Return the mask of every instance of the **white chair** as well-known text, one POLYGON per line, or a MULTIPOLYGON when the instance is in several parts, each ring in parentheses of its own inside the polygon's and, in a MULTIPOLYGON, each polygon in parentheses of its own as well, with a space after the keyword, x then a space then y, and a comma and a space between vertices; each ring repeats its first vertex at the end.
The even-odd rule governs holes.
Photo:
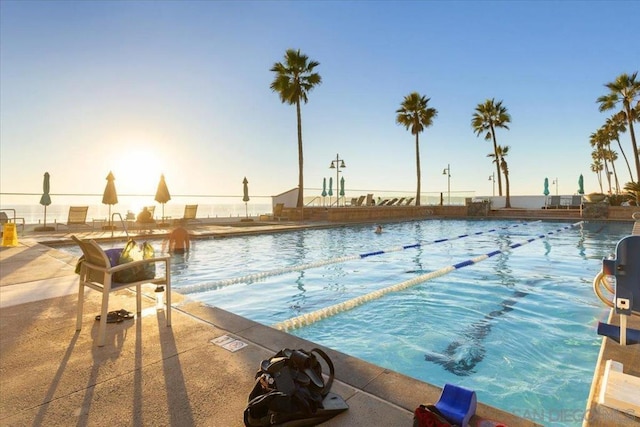
POLYGON ((161 286, 165 286, 166 294, 166 327, 171 326, 171 290, 170 257, 159 257, 130 262, 125 264, 116 265, 117 261, 111 260, 106 252, 93 240, 80 240, 75 236, 71 237, 80 247, 84 256, 80 263, 80 273, 76 330, 80 331, 82 326, 84 294, 84 288, 88 287, 102 293, 102 300, 98 338, 98 346, 104 346, 106 338, 106 327, 108 315, 108 300, 111 292, 132 287, 136 287, 136 305, 138 317, 141 312, 141 285, 145 283, 151 283, 161 286), (151 263, 165 263, 165 271, 163 276, 156 275, 156 278, 127 283, 120 283, 113 281, 113 275, 118 272, 132 268, 138 268, 151 263))

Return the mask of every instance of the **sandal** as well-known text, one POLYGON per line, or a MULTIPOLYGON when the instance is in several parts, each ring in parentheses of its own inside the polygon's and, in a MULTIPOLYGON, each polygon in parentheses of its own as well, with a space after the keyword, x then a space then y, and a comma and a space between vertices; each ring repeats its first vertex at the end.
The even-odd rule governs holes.
POLYGON ((124 309, 121 309, 116 312, 119 317, 124 320, 134 319, 135 317, 133 313, 128 311, 124 309))
MULTIPOLYGON (((109 323, 119 323, 123 321, 123 320, 119 315, 119 313, 115 311, 110 311, 112 312, 108 312, 106 322, 109 323)), ((96 321, 100 321, 101 317, 101 315, 97 315, 95 318, 96 321)))

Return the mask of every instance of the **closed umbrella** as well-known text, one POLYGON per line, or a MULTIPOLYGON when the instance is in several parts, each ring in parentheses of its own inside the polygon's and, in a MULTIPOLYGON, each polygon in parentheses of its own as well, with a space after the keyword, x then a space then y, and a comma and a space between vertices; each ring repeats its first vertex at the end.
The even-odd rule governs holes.
POLYGON ((162 204, 162 218, 163 224, 160 225, 165 225, 164 222, 165 218, 164 211, 164 207, 167 202, 171 200, 171 197, 163 174, 161 174, 160 180, 158 185, 156 194, 155 199, 158 203, 162 204))
POLYGON ((340 182, 340 189, 339 196, 345 197, 345 192, 344 188, 345 186, 345 182, 344 177, 341 177, 340 182))
MULTIPOLYGON (((544 184, 544 189, 543 194, 546 196, 548 196, 550 192, 549 191, 549 182, 547 177, 545 177, 544 184)), ((547 199, 545 196, 545 209, 547 205, 547 199)))
POLYGON ((326 184, 326 178, 327 177, 323 178, 323 184, 322 191, 321 195, 324 197, 328 196, 327 195, 326 184))
POLYGON ((579 177, 578 182, 579 187, 578 190, 578 194, 583 195, 584 193, 584 179, 582 173, 579 177))
POLYGON ((248 192, 248 181, 246 177, 244 177, 243 182, 243 202, 245 202, 245 208, 246 218, 248 218, 248 211, 247 202, 250 200, 248 192))
POLYGON ((333 185, 332 177, 330 177, 329 181, 329 185, 328 194, 330 198, 330 207, 331 205, 331 198, 333 194, 332 183, 333 185))
POLYGON ((103 194, 102 203, 109 205, 109 219, 108 217, 109 225, 109 229, 113 229, 112 227, 111 212, 111 206, 118 203, 118 199, 114 181, 115 181, 115 178, 111 171, 110 171, 107 177, 106 176, 107 183, 103 194))
POLYGON ((51 231, 55 228, 51 227, 47 227, 47 221, 46 216, 47 206, 51 205, 50 190, 50 174, 46 171, 44 175, 43 186, 43 193, 40 200, 40 204, 44 206, 44 226, 36 228, 39 231, 51 231))

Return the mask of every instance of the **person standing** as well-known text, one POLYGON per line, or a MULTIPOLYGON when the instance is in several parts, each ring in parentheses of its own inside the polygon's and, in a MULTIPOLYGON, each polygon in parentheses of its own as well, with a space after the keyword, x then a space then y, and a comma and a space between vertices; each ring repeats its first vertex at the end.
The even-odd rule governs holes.
MULTIPOLYGON (((171 253, 179 253, 177 254, 188 252, 190 248, 190 237, 189 233, 186 229, 181 226, 177 226, 168 236, 168 252, 171 253)), ((163 242, 163 253, 165 248, 167 242, 163 242)))

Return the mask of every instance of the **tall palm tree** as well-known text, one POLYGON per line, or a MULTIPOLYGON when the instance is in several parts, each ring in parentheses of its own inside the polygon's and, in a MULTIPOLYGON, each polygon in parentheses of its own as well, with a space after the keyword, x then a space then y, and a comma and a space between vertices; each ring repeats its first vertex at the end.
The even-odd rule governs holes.
MULTIPOLYGON (((500 159, 497 142, 495 134, 496 128, 503 128, 509 130, 508 124, 511 122, 511 118, 507 111, 506 107, 502 106, 502 100, 496 103, 495 99, 487 100, 482 104, 478 104, 472 118, 472 127, 476 135, 479 136, 484 133, 484 139, 493 141, 495 159, 500 159)), ((500 166, 501 161, 496 161, 496 169, 498 177, 499 196, 502 196, 502 186, 500 166)))
POLYGON ((397 110, 396 123, 402 125, 412 133, 415 137, 416 164, 417 178, 417 191, 415 205, 420 206, 421 182, 420 157, 419 150, 419 135, 425 128, 429 127, 433 124, 433 120, 437 115, 437 110, 427 106, 430 99, 423 96, 416 92, 405 96, 400 108, 397 110))
POLYGON ((598 159, 602 162, 604 171, 608 183, 609 189, 608 191, 611 195, 611 174, 609 170, 609 163, 608 161, 610 158, 607 153, 610 151, 610 142, 607 137, 606 133, 605 133, 602 128, 595 132, 590 135, 590 145, 595 148, 592 153, 592 158, 598 159))
POLYGON ((615 81, 604 85, 609 89, 609 93, 598 98, 596 102, 600 103, 599 109, 601 112, 613 109, 620 103, 622 104, 622 112, 624 113, 630 135, 634 155, 636 170, 636 182, 640 182, 640 153, 637 145, 634 131, 633 122, 637 120, 637 113, 633 104, 640 98, 640 81, 636 81, 638 72, 637 71, 630 75, 624 73, 617 77, 615 81))
POLYGON ((631 181, 633 181, 633 174, 627 157, 622 147, 619 137, 620 133, 626 132, 626 123, 624 115, 625 114, 620 112, 607 119, 604 126, 605 131, 608 135, 610 140, 615 140, 625 161, 629 174, 631 181))
POLYGON ((591 171, 595 173, 596 173, 598 180, 599 186, 601 191, 599 192, 603 193, 602 173, 603 167, 601 160, 598 158, 596 152, 594 152, 596 151, 592 152, 593 163, 591 165, 591 171))
POLYGON ((319 62, 310 60, 307 55, 302 54, 300 50, 288 49, 285 53, 284 58, 284 62, 278 62, 269 70, 275 73, 275 77, 270 86, 271 90, 278 93, 282 102, 296 106, 297 124, 298 150, 299 174, 297 207, 302 208, 304 203, 303 156, 301 113, 300 104, 302 100, 305 104, 308 102, 308 93, 316 86, 320 84, 322 80, 320 75, 313 70, 319 65, 319 62))
MULTIPOLYGON (((509 174, 508 165, 506 161, 502 155, 501 158, 501 162, 500 166, 503 173, 505 177, 506 193, 505 204, 505 208, 511 208, 510 201, 510 193, 509 174)), ((506 149, 510 148, 507 145, 506 149)))
POLYGON ((508 177, 508 166, 506 160, 503 158, 508 155, 510 147, 498 145, 497 148, 497 158, 495 153, 491 153, 487 154, 487 157, 492 158, 492 163, 499 164, 501 170, 505 177, 506 196, 505 205, 506 208, 510 208, 509 184, 508 177))

